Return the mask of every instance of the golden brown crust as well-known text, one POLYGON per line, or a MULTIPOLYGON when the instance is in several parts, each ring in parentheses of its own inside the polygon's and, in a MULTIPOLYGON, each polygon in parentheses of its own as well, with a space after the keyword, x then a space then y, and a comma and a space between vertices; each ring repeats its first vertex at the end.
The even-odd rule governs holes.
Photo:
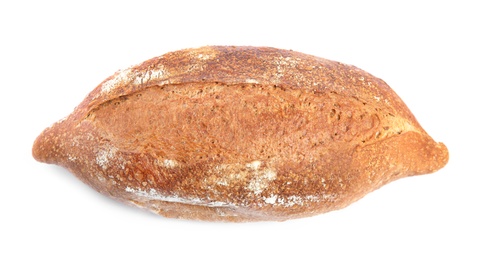
POLYGON ((213 46, 169 53, 117 73, 107 79, 91 92, 69 117, 47 129, 37 139, 33 148, 33 156, 39 161, 58 164, 67 168, 83 181, 106 195, 153 211, 164 216, 206 220, 229 221, 281 220, 312 215, 344 207, 386 183, 402 177, 436 171, 447 163, 448 153, 444 145, 433 141, 420 126, 403 102, 383 81, 355 67, 295 52, 270 48, 213 46))

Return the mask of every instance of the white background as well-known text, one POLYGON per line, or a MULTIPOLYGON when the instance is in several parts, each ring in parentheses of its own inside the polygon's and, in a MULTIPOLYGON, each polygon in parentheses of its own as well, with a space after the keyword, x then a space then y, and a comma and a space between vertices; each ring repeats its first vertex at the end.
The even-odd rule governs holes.
POLYGON ((482 186, 480 121, 482 112, 480 89, 482 74, 481 8, 473 1, 320 1, 264 2, 263 1, 155 1, 111 1, 13 1, 0 3, 1 150, 0 187, 0 259, 232 259, 466 259, 482 259, 482 216, 481 212, 482 186), (98 194, 60 167, 37 163, 31 156, 31 146, 36 136, 45 128, 71 112, 96 85, 118 70, 170 51, 204 45, 242 45, 269 46, 294 50, 355 65, 385 80, 403 99, 428 133, 448 146, 451 158, 448 166, 433 174, 403 179, 381 188, 345 209, 309 218, 288 221, 238 224, 197 222, 167 219, 119 203, 98 194))

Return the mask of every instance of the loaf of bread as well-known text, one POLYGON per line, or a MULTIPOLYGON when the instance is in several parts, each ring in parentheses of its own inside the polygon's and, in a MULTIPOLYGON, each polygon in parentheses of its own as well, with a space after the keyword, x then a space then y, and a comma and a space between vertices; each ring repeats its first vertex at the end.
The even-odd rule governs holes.
POLYGON ((62 165, 95 190, 115 199, 144 208, 167 217, 215 221, 278 221, 315 215, 345 207, 385 184, 403 177, 435 172, 448 162, 448 151, 444 144, 435 142, 422 128, 404 103, 385 82, 356 67, 292 51, 271 48, 211 46, 168 53, 116 73, 96 87, 71 114, 43 131, 33 145, 33 156, 37 161, 62 165))

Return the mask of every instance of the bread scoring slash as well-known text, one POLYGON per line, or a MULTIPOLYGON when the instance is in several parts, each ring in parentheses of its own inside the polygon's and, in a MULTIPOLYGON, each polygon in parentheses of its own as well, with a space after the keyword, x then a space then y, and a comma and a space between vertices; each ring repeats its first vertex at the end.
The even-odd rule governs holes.
POLYGON ((97 86, 69 116, 43 131, 33 145, 33 156, 38 161, 63 166, 96 190, 115 199, 144 208, 167 217, 215 221, 277 221, 310 216, 343 208, 391 181, 404 177, 434 172, 448 162, 448 151, 444 144, 435 142, 423 129, 403 102, 385 82, 356 67, 293 51, 264 47, 210 46, 171 52, 118 72, 97 86))

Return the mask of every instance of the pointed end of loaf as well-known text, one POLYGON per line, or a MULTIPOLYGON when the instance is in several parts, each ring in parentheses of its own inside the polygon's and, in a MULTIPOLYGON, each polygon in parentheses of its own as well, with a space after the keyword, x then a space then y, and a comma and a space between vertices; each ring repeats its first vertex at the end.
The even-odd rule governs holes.
POLYGON ((369 145, 357 150, 354 156, 355 167, 363 172, 372 173, 382 173, 379 177, 379 181, 375 181, 381 185, 403 177, 427 174, 432 173, 442 168, 448 163, 449 157, 449 153, 447 147, 442 143, 435 142, 429 135, 424 132, 416 131, 409 131, 407 132, 393 136, 382 141, 369 145))
POLYGON ((32 155, 34 159, 40 162, 47 163, 51 163, 49 157, 50 152, 51 154, 51 143, 48 134, 50 132, 50 128, 47 128, 38 136, 34 142, 32 149, 32 155))
POLYGON ((444 143, 438 142, 440 143, 435 143, 433 150, 432 161, 431 159, 432 164, 431 165, 432 167, 428 169, 430 174, 430 172, 434 172, 444 167, 448 162, 449 158, 449 154, 448 149, 445 145, 444 143))
POLYGON ((402 147, 404 151, 398 158, 402 164, 408 166, 408 175, 419 175, 431 173, 438 171, 448 163, 449 157, 449 153, 447 148, 443 143, 434 141, 428 134, 424 133, 409 132, 401 136, 398 142, 399 147, 402 147))
POLYGON ((65 130, 65 126, 64 122, 67 120, 60 120, 44 130, 35 140, 32 149, 32 155, 34 159, 40 162, 45 163, 54 164, 58 164, 61 157, 65 157, 64 150, 65 150, 63 144, 66 137, 65 130))

